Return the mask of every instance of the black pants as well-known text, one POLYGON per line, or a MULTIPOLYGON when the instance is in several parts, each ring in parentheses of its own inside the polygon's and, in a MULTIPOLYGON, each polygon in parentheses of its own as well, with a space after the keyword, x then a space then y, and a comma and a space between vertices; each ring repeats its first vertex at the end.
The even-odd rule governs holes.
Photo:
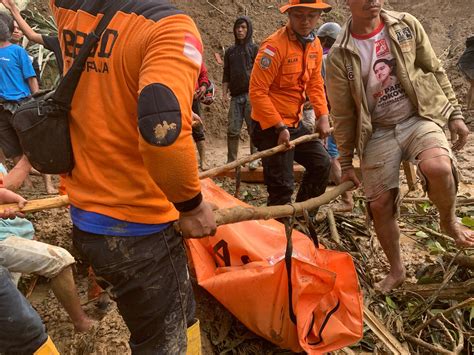
MULTIPOLYGON (((294 182, 293 165, 294 161, 302 165, 305 169, 304 177, 296 198, 297 202, 306 200, 310 198, 316 197, 324 193, 328 182, 330 167, 330 159, 328 154, 320 140, 314 140, 296 146, 294 149, 290 150, 262 159, 264 171, 264 181, 267 188, 268 195, 267 206, 280 205, 291 203, 291 199, 294 189, 294 182)), ((278 141, 278 137, 273 127, 262 131, 259 122, 253 121, 253 126, 252 139, 256 147, 261 151, 275 147, 278 141)), ((311 133, 300 123, 297 128, 289 128, 291 140, 292 140, 311 133)))
MULTIPOLYGON (((192 127, 192 135, 195 142, 204 141, 205 139, 205 135, 204 126, 202 125, 197 125, 192 127)), ((202 114, 201 105, 199 100, 193 100, 192 109, 193 112, 202 118, 201 116, 202 114)))
POLYGON ((195 303, 187 266, 187 259, 181 236, 171 226, 162 232, 142 237, 116 237, 93 234, 81 231, 75 226, 73 230, 73 242, 75 247, 85 260, 91 264, 101 286, 109 290, 116 301, 120 312, 131 333, 130 342, 132 354, 178 354, 185 353, 187 341, 186 335, 188 326, 192 325, 194 321, 195 303))
POLYGON ((13 114, 10 110, 6 109, 0 104, 0 147, 3 151, 4 155, 8 158, 14 158, 19 157, 23 155, 23 150, 19 141, 19 139, 13 127, 12 122, 12 118, 13 114))

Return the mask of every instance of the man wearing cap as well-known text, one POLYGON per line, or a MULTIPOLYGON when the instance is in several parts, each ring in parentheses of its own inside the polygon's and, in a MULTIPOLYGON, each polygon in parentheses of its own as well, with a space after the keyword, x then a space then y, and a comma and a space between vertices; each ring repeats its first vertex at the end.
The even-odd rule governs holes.
POLYGON ((378 288, 385 293, 400 285, 406 278, 406 271, 401 258, 399 241, 400 233, 397 221, 399 195, 399 168, 402 160, 413 162, 418 168, 418 174, 430 198, 439 210, 441 228, 461 247, 474 247, 474 233, 457 222, 455 211, 457 184, 454 158, 445 135, 441 127, 447 124, 450 131, 459 137, 453 144, 453 150, 459 150, 466 144, 469 131, 466 125, 454 92, 446 74, 432 48, 427 35, 418 20, 409 14, 382 10, 384 0, 347 0, 352 16, 334 44, 326 62, 326 81, 332 116, 335 123, 335 137, 339 148, 343 182, 350 180, 359 185, 352 163, 354 149, 358 150, 366 195, 378 238, 390 264, 390 271, 386 278, 378 284, 378 288))
MULTIPOLYGON (((253 142, 260 151, 285 143, 288 148, 292 148, 290 141, 310 133, 301 121, 303 105, 307 94, 315 111, 317 119, 316 130, 324 138, 329 134, 330 130, 323 78, 321 77, 322 49, 314 30, 322 12, 331 11, 331 6, 320 0, 291 0, 279 10, 288 14, 288 24, 274 33, 263 42, 256 59, 250 82, 250 96, 252 107, 253 130, 252 135, 253 142)), ((294 187, 293 162, 295 161, 304 166, 306 170, 296 200, 301 201, 321 195, 326 189, 330 168, 329 157, 320 140, 314 140, 297 146, 276 155, 263 159, 264 179, 268 193, 267 205, 277 205, 290 203, 294 187)))

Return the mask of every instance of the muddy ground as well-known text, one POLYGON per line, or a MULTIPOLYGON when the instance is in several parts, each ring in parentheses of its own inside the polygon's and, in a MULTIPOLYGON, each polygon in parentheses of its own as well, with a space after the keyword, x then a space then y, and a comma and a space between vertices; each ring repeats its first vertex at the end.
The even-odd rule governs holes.
MULTIPOLYGON (((84 335, 75 334, 66 314, 53 296, 45 279, 39 280, 30 299, 44 320, 49 333, 63 354, 128 354, 129 350, 127 342, 128 332, 114 305, 106 312, 100 311, 93 302, 87 304, 87 283, 85 266, 78 262, 76 277, 80 295, 88 313, 100 321, 100 325, 93 333, 84 335)), ((222 48, 233 43, 232 24, 237 15, 245 14, 251 16, 254 21, 256 43, 260 41, 284 23, 285 18, 278 13, 278 5, 285 1, 243 0, 212 0, 208 2, 204 0, 174 1, 194 18, 201 31, 206 48, 206 59, 211 77, 219 89, 223 67, 217 62, 215 54, 223 55, 222 48)), ((454 65, 464 48, 464 41, 468 34, 474 33, 472 18, 474 4, 473 0, 456 0, 448 2, 439 0, 421 1, 393 0, 386 3, 398 10, 407 10, 416 15, 425 26, 435 49, 443 60, 459 98, 463 103, 467 88, 466 84, 454 65)), ((285 352, 251 333, 204 291, 196 286, 196 292, 198 304, 197 315, 202 323, 202 337, 204 354, 280 354, 285 352)), ((33 221, 40 240, 71 249, 71 225, 67 209, 34 213, 28 217, 33 221)), ((226 144, 225 139, 227 108, 222 103, 218 92, 218 100, 211 106, 205 108, 205 119, 207 131, 208 156, 212 166, 222 165, 226 158, 226 144)), ((435 258, 423 247, 412 240, 417 230, 413 225, 403 224, 402 248, 404 257, 408 266, 409 282, 416 282, 416 272, 435 258)), ((460 194, 472 198, 474 179, 474 137, 471 136, 467 147, 458 157, 462 178, 460 194)), ((376 245, 370 261, 366 266, 371 278, 377 281, 388 268, 380 248, 376 245)), ((265 201, 265 189, 261 185, 244 185, 242 187, 242 198, 251 204, 262 205, 265 201)), ((36 192, 21 191, 25 196, 32 198, 44 196, 44 188, 40 179, 35 176, 36 192)), ((343 6, 344 1, 335 1, 337 11, 330 15, 331 19, 341 19, 345 13, 343 6)), ((225 188, 233 193, 233 181, 226 179, 218 181, 225 188)), ((244 134, 240 154, 247 154, 249 147, 244 134)), ((24 285, 30 286, 32 278, 25 276, 24 285)), ((355 236, 363 240, 362 245, 368 245, 369 241, 362 236, 355 236)), ((421 190, 410 194, 415 197, 421 196, 421 190)), ((472 209, 462 209, 461 213, 472 213, 472 209)), ((362 211, 358 210, 356 218, 362 218, 362 211)), ((37 0, 43 10, 45 1, 37 0)), ((363 344, 358 349, 367 351, 363 344)), ((471 118, 474 113, 466 113, 471 118)))

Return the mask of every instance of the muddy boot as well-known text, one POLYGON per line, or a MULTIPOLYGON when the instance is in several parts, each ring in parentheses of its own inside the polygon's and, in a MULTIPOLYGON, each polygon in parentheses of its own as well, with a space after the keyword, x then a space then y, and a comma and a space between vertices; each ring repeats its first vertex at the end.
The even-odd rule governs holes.
POLYGON ((187 328, 187 355, 201 355, 202 353, 201 344, 200 325, 199 320, 195 320, 197 321, 191 326, 187 328))
POLYGON ((228 150, 228 154, 227 163, 229 163, 236 160, 238 156, 239 141, 239 137, 236 138, 232 137, 233 138, 229 137, 227 139, 228 150))
POLYGON ((206 160, 206 154, 205 141, 197 141, 196 144, 199 153, 200 161, 200 169, 203 171, 205 171, 209 169, 209 167, 206 160))
POLYGON ((33 355, 53 355, 60 354, 55 345, 52 341, 50 337, 48 337, 47 341, 38 349, 35 351, 33 355))

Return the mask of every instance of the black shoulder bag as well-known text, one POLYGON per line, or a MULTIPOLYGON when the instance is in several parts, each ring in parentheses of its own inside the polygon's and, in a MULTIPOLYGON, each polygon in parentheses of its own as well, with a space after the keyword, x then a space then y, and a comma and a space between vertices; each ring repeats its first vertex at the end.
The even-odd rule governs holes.
POLYGON ((85 41, 71 67, 61 81, 56 90, 37 97, 23 104, 18 108, 13 116, 12 123, 24 152, 33 167, 43 174, 62 174, 71 172, 74 166, 74 159, 69 128, 69 113, 73 97, 87 59, 92 50, 98 43, 102 34, 116 13, 126 1, 115 1, 110 2, 109 8, 105 10, 103 17, 94 31, 88 34, 85 41))

